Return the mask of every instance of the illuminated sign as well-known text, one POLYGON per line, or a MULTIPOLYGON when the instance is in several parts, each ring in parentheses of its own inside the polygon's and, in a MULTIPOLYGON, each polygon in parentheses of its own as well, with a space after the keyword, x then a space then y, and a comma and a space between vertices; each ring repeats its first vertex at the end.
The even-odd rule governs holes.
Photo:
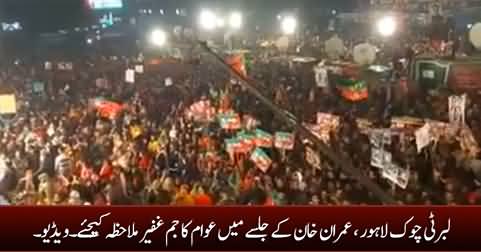
POLYGON ((123 6, 122 0, 89 0, 89 4, 90 8, 95 9, 109 9, 122 8, 123 6))

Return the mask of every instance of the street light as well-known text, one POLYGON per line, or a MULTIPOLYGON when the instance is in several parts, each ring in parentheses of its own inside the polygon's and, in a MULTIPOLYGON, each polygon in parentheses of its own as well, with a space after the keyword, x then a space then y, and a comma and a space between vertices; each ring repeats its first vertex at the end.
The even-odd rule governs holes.
POLYGON ((281 28, 282 32, 286 35, 290 35, 294 34, 297 28, 297 19, 292 16, 287 16, 283 18, 281 22, 281 28))
POLYGON ((203 10, 200 15, 200 20, 199 20, 201 28, 208 30, 213 30, 219 25, 218 22, 219 21, 215 13, 209 10, 203 10))
POLYGON ((390 16, 386 16, 378 20, 376 25, 377 27, 378 32, 384 37, 388 37, 392 36, 396 32, 397 26, 397 24, 394 18, 390 16))
POLYGON ((243 18, 241 13, 239 12, 232 12, 229 18, 229 26, 234 29, 240 29, 242 27, 243 23, 243 18))
POLYGON ((160 47, 164 46, 165 45, 167 41, 167 37, 166 33, 162 30, 158 29, 154 30, 153 30, 150 36, 150 42, 154 45, 160 47))

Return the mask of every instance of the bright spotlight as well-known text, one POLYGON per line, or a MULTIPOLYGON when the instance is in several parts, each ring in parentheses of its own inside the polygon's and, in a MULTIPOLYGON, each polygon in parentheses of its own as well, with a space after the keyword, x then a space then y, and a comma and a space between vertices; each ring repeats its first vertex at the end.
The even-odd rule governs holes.
POLYGON ((294 34, 297 28, 297 19, 291 16, 286 16, 288 17, 284 17, 281 22, 281 26, 282 32, 286 35, 290 35, 294 34))
POLYGON ((218 25, 218 19, 215 13, 209 10, 203 10, 200 15, 200 24, 203 29, 210 30, 214 30, 218 25))
POLYGON ((216 22, 218 28, 222 28, 225 27, 225 23, 224 19, 220 18, 218 18, 216 22))
POLYGON ((385 37, 389 37, 393 35, 396 31, 397 26, 396 22, 394 18, 390 16, 388 16, 380 19, 377 23, 377 29, 380 34, 385 37))
POLYGON ((243 22, 243 18, 241 13, 239 12, 234 12, 233 14, 232 12, 229 18, 229 24, 231 28, 236 29, 240 29, 242 26, 243 22))
POLYGON ((88 45, 89 43, 89 45, 93 43, 93 40, 90 38, 89 37, 86 41, 88 45))
POLYGON ((160 47, 164 46, 167 41, 167 37, 166 33, 162 30, 157 29, 157 30, 152 31, 150 39, 150 42, 154 45, 160 47))

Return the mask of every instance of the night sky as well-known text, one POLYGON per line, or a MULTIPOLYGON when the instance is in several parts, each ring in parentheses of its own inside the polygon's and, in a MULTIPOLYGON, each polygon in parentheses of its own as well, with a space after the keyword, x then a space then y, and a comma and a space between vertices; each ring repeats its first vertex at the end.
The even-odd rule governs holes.
MULTIPOLYGON (((35 32, 47 32, 54 31, 65 28, 71 28, 84 25, 91 22, 92 13, 87 7, 86 0, 0 0, 0 21, 19 21, 28 30, 35 32)), ((142 1, 161 1, 166 5, 166 9, 178 7, 187 8, 200 5, 205 2, 212 6, 218 4, 239 6, 243 9, 253 9, 260 11, 267 9, 292 8, 298 7, 307 9, 320 8, 325 8, 341 10, 351 10, 356 4, 357 0, 174 0, 139 0, 142 1)), ((137 0, 124 0, 124 4, 133 2, 137 0)))

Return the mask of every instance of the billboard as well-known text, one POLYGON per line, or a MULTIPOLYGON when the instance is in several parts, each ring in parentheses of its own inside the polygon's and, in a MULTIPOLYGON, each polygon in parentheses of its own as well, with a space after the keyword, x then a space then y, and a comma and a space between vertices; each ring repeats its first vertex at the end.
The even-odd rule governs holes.
POLYGON ((88 0, 88 1, 90 8, 95 9, 109 9, 122 8, 123 6, 122 0, 88 0))

